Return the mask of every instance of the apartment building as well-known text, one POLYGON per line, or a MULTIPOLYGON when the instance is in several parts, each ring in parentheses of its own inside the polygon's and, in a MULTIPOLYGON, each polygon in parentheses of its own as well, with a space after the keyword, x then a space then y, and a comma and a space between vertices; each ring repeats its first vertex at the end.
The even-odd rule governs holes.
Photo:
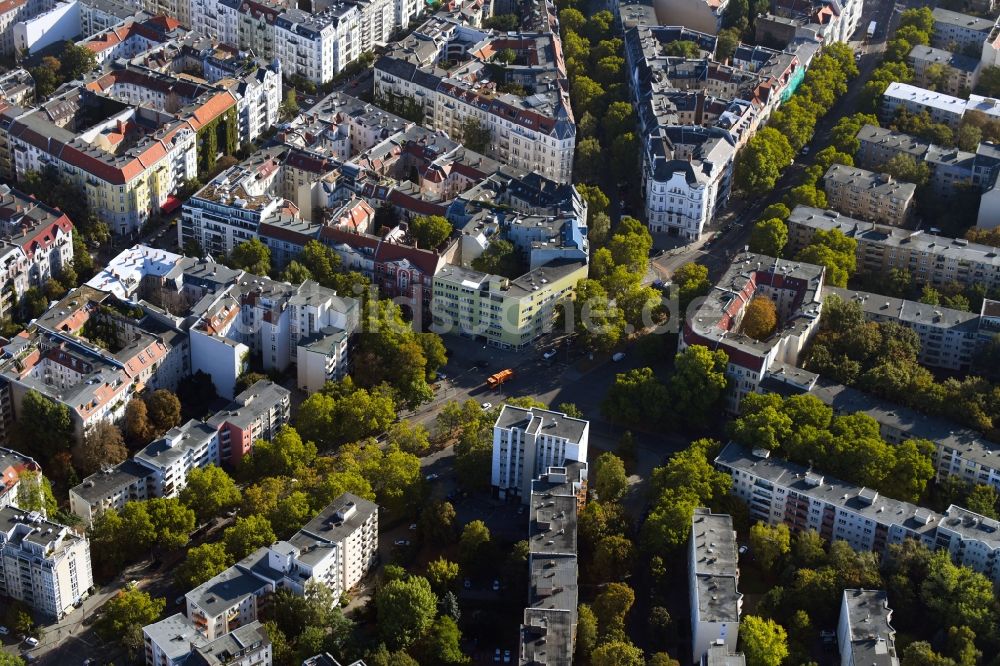
POLYGON ((231 632, 211 641, 204 638, 183 614, 177 613, 161 621, 143 628, 144 646, 147 666, 180 666, 185 663, 197 666, 270 666, 272 662, 272 646, 265 627, 259 622, 255 621, 237 628, 231 632))
POLYGON ((900 666, 895 644, 895 631, 891 624, 892 611, 889 607, 886 591, 857 589, 845 589, 843 593, 839 620, 837 630, 837 639, 841 657, 840 666, 900 666))
POLYGON ((734 155, 801 79, 805 69, 797 55, 760 47, 738 46, 729 65, 711 60, 717 44, 715 36, 687 27, 638 24, 625 32, 625 54, 633 99, 638 111, 643 148, 642 161, 642 187, 649 230, 696 241, 706 225, 729 199, 734 155), (668 46, 679 41, 695 43, 701 52, 697 58, 680 58, 668 51, 668 46))
POLYGON ((532 481, 550 467, 564 467, 572 461, 586 462, 589 439, 589 422, 567 416, 559 412, 532 408, 528 409, 504 405, 493 427, 492 485, 494 495, 502 498, 519 497, 523 503, 530 498, 532 481))
POLYGON ((952 95, 968 94, 977 83, 979 71, 979 60, 962 54, 918 44, 908 53, 908 60, 914 72, 914 82, 921 87, 934 87, 942 92, 952 95))
POLYGON ((773 369, 796 365, 801 353, 818 329, 822 305, 822 297, 825 269, 819 266, 747 253, 737 255, 727 272, 709 293, 693 315, 687 317, 679 339, 679 351, 693 345, 701 345, 713 350, 722 350, 729 358, 726 373, 729 380, 725 405, 728 412, 738 413, 740 403, 745 396, 758 390, 760 383, 773 369), (779 324, 777 332, 762 342, 740 333, 745 308, 755 296, 768 297, 776 306, 779 324))
POLYGON ((713 645, 724 645, 728 651, 736 651, 743 594, 738 591, 739 574, 738 565, 737 540, 731 516, 724 514, 714 514, 709 509, 697 508, 692 518, 692 528, 689 546, 688 572, 692 635, 692 654, 694 663, 700 663, 713 645))
POLYGON ((887 546, 908 539, 916 539, 928 547, 947 549, 955 561, 982 573, 995 582, 1000 578, 1000 540, 997 536, 1000 523, 953 505, 941 513, 886 497, 872 489, 856 486, 793 463, 772 458, 767 450, 748 450, 735 443, 729 443, 715 460, 716 466, 733 477, 732 493, 748 504, 751 518, 772 524, 786 523, 794 531, 813 530, 826 540, 844 540, 855 550, 884 554, 887 546))
POLYGON ((236 466, 244 456, 251 452, 254 442, 261 440, 270 441, 289 420, 290 391, 267 380, 260 380, 237 396, 228 406, 204 422, 192 420, 182 426, 172 429, 129 459, 112 468, 91 475, 69 491, 70 509, 88 525, 101 513, 109 509, 120 510, 126 503, 157 497, 176 497, 186 484, 187 477, 192 469, 221 464, 236 466))
POLYGON ((901 108, 914 115, 926 112, 932 122, 945 124, 953 129, 957 129, 970 103, 951 92, 943 90, 939 91, 928 90, 923 83, 916 85, 894 81, 886 88, 879 106, 879 120, 888 125, 894 121, 901 108))
MULTIPOLYGON (((358 299, 343 297, 311 280, 292 286, 266 278, 246 274, 238 283, 194 310, 195 322, 190 329, 192 366, 201 369, 211 376, 219 395, 233 396, 236 379, 246 370, 247 354, 259 354, 264 370, 282 372, 296 362, 300 342, 311 343, 313 336, 331 327, 344 331, 350 337, 357 328, 360 316, 360 304, 358 299)), ((345 368, 346 360, 332 359, 336 368, 345 368)))
POLYGON ((184 424, 170 429, 163 437, 156 440, 134 455, 134 460, 151 471, 148 482, 153 495, 159 497, 177 497, 186 485, 187 476, 192 469, 220 464, 218 431, 201 421, 191 420, 184 424))
POLYGON ((261 440, 271 441, 280 429, 290 421, 290 391, 282 386, 268 380, 260 380, 238 394, 228 406, 207 420, 207 424, 219 431, 219 450, 221 462, 236 467, 245 455, 251 453, 254 442, 261 440))
POLYGON ((530 485, 528 542, 529 604, 525 609, 520 630, 517 663, 521 666, 572 666, 575 646, 578 600, 577 514, 585 502, 587 489, 587 462, 567 461, 565 465, 548 467, 530 485))
POLYGON ((918 283, 928 283, 936 287, 955 282, 969 287, 981 283, 991 290, 1000 286, 1000 260, 994 247, 951 238, 860 221, 837 212, 802 206, 797 206, 787 221, 789 233, 788 251, 794 253, 809 243, 816 229, 837 229, 857 241, 857 269, 879 275, 887 275, 892 268, 906 269, 918 283))
POLYGON ((80 11, 80 35, 84 40, 96 34, 124 24, 128 20, 136 17, 138 13, 137 8, 125 0, 78 0, 80 11))
MULTIPOLYGON (((273 22, 274 43, 273 55, 284 63, 286 74, 290 76, 297 74, 317 84, 328 82, 349 63, 361 55, 361 37, 362 17, 358 5, 342 3, 330 6, 314 15, 297 8, 284 10, 273 22)), ((370 35, 367 42, 372 43, 370 35)))
POLYGON ((839 164, 832 164, 823 176, 823 187, 826 194, 829 207, 861 220, 866 220, 894 226, 903 226, 908 218, 915 199, 916 188, 914 184, 894 180, 891 175, 839 164))
POLYGON ((930 183, 936 195, 946 198, 957 195, 961 187, 973 185, 973 174, 977 154, 953 148, 942 148, 913 136, 866 124, 858 133, 857 137, 861 144, 855 160, 857 166, 871 170, 879 170, 887 162, 897 155, 906 154, 918 162, 924 162, 930 167, 930 183))
POLYGON ((920 339, 919 363, 928 367, 965 373, 969 372, 973 364, 976 351, 989 341, 992 332, 981 332, 981 319, 979 314, 916 302, 884 295, 827 286, 823 290, 825 298, 835 296, 846 302, 859 303, 867 321, 897 323, 914 331, 920 339))
POLYGON ((190 33, 171 15, 160 15, 152 16, 139 12, 123 21, 117 21, 105 28, 88 34, 78 45, 94 53, 98 65, 109 66, 118 59, 129 59, 162 47, 172 40, 185 38, 190 33))
POLYGON ((183 376, 184 351, 183 342, 172 336, 126 328, 127 319, 116 316, 116 310, 108 295, 84 286, 73 291, 36 320, 32 327, 12 339, 4 348, 6 360, 0 367, 0 373, 9 388, 14 415, 19 415, 24 394, 33 390, 69 409, 75 437, 81 441, 88 427, 101 420, 118 421, 123 418, 125 405, 133 394, 141 389, 174 388, 176 377, 183 376), (122 337, 113 337, 114 350, 105 349, 80 336, 87 322, 122 322, 122 337))
POLYGON ((185 598, 187 617, 206 639, 214 640, 258 620, 259 607, 266 596, 280 588, 289 589, 299 595, 304 594, 308 585, 317 584, 329 587, 335 599, 353 588, 368 572, 377 559, 378 543, 378 505, 346 492, 328 506, 287 541, 279 541, 259 549, 233 566, 188 593, 185 598))
POLYGON ((5 185, 0 185, 0 277, 8 287, 0 291, 0 316, 10 316, 27 290, 33 287, 41 289, 49 278, 58 278, 63 270, 71 265, 73 258, 73 239, 74 226, 68 217, 60 211, 41 202, 29 195, 5 185))
POLYGON ((983 44, 989 36, 994 26, 994 21, 941 8, 934 8, 932 12, 933 16, 933 28, 931 42, 931 47, 953 51, 973 52, 978 55, 983 44))
POLYGON ((16 54, 30 54, 37 53, 50 45, 72 39, 80 33, 80 6, 76 0, 65 2, 57 2, 49 8, 34 16, 16 22, 11 28, 16 54))
POLYGON ((375 62, 375 97, 380 105, 415 104, 422 112, 424 126, 447 133, 454 140, 463 141, 463 123, 474 120, 490 133, 486 154, 507 164, 528 171, 535 171, 557 182, 571 182, 576 129, 570 104, 568 84, 558 36, 552 32, 530 33, 498 33, 478 30, 448 18, 434 16, 397 43, 375 62), (503 68, 502 80, 497 80, 497 69, 490 61, 494 54, 508 49, 518 54, 515 61, 503 68), (497 87, 519 85, 525 92, 513 94, 497 87))
POLYGON ((47 520, 37 512, 25 513, 12 506, 0 507, 0 594, 22 602, 41 615, 58 620, 73 610, 75 604, 81 601, 93 583, 90 552, 88 540, 67 527, 47 520))
POLYGON ((0 448, 0 509, 7 507, 18 508, 21 491, 31 491, 27 484, 41 484, 41 467, 34 459, 10 449, 0 448))
POLYGON ((776 17, 798 28, 801 37, 826 43, 848 42, 860 26, 863 9, 863 0, 845 0, 841 2, 831 2, 827 0, 776 0, 770 5, 774 15, 764 15, 769 19, 776 17))
POLYGON ((29 72, 22 68, 16 68, 0 75, 0 98, 9 105, 29 106, 34 101, 35 93, 35 81, 29 72))
POLYGON ((827 380, 819 379, 809 393, 834 409, 835 414, 865 413, 879 423, 880 435, 891 444, 899 444, 908 439, 925 439, 935 444, 934 463, 938 478, 956 476, 966 483, 992 485, 1000 489, 1000 445, 987 439, 977 432, 946 419, 930 416, 909 408, 827 380))
POLYGON ((59 169, 61 176, 80 186, 92 211, 108 224, 114 233, 123 234, 137 230, 151 215, 163 210, 184 180, 197 177, 197 130, 236 106, 236 99, 229 92, 219 92, 200 102, 191 111, 197 114, 182 120, 157 108, 130 105, 86 87, 72 87, 41 106, 12 120, 6 130, 12 150, 13 170, 18 180, 25 178, 29 171, 39 171, 49 165, 59 169))
POLYGON ((26 21, 52 9, 56 4, 56 0, 7 0, 0 5, 0 54, 7 56, 16 56, 16 48, 14 38, 14 26, 19 22, 26 21))
POLYGON ((588 276, 588 263, 581 261, 551 262, 514 279, 488 274, 454 265, 445 266, 435 275, 431 307, 433 320, 432 330, 439 333, 458 333, 484 340, 489 344, 505 349, 521 350, 528 347, 538 338, 550 330, 557 314, 557 306, 573 299, 577 283, 588 276))

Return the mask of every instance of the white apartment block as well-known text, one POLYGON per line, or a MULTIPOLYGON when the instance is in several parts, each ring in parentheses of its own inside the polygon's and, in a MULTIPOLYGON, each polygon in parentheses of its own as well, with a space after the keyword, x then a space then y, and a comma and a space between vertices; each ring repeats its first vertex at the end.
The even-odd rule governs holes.
POLYGON ((884 496, 875 490, 850 484, 797 464, 772 458, 767 450, 750 451, 735 443, 729 443, 714 461, 717 467, 733 477, 732 494, 747 503, 751 518, 773 525, 785 522, 793 531, 814 530, 827 541, 844 540, 855 550, 884 554, 888 545, 912 538, 931 548, 946 548, 958 564, 967 566, 1000 583, 1000 523, 952 504, 943 514, 884 496))
POLYGON ((494 426, 492 468, 493 493, 501 498, 520 497, 522 502, 526 502, 530 496, 532 481, 550 467, 563 467, 573 461, 586 462, 589 437, 589 421, 567 417, 564 413, 534 408, 529 410, 505 404, 494 426))
POLYGON ((994 26, 995 21, 941 8, 934 8, 932 12, 933 16, 933 26, 931 44, 935 48, 953 51, 973 51, 978 54, 982 46, 989 36, 994 26))
POLYGON ((729 651, 736 651, 743 594, 738 591, 739 574, 738 565, 737 539, 731 516, 724 514, 714 514, 709 509, 697 508, 692 518, 692 529, 689 544, 689 563, 688 572, 692 635, 692 652, 694 663, 700 663, 713 645, 724 645, 729 651))
POLYGON ((0 594, 21 601, 39 613, 58 620, 73 610, 74 604, 82 600, 93 583, 89 541, 64 526, 46 520, 38 513, 24 513, 13 507, 0 508, 0 594))
POLYGON ((375 62, 375 97, 377 101, 413 103, 423 111, 422 124, 430 129, 444 131, 456 141, 462 141, 463 123, 470 119, 478 121, 491 134, 485 154, 512 166, 539 173, 560 183, 571 182, 576 130, 570 105, 565 69, 556 44, 558 36, 552 33, 496 33, 478 30, 440 17, 432 17, 375 62), (523 96, 496 92, 497 82, 488 61, 492 54, 508 48, 520 52, 525 64, 510 69, 510 80, 535 93, 523 96), (460 61, 458 66, 446 71, 437 64, 450 59, 460 61))
POLYGON ((348 372, 348 343, 349 337, 344 330, 333 327, 329 327, 310 337, 299 342, 297 353, 297 386, 308 394, 319 392, 327 382, 343 378, 348 372))
POLYGON ((16 55, 16 50, 14 38, 14 27, 16 23, 29 20, 55 7, 55 0, 5 0, 0 6, 0 54, 7 56, 16 55))
POLYGON ((150 489, 153 496, 170 498, 177 497, 186 485, 187 477, 192 469, 220 464, 219 443, 218 431, 202 421, 191 420, 181 426, 172 428, 161 438, 153 442, 134 456, 135 461, 151 470, 150 481, 150 489))
POLYGON ((994 247, 917 231, 902 229, 860 221, 837 212, 797 205, 787 221, 789 236, 786 251, 793 254, 809 243, 818 229, 838 229, 857 242, 857 269, 879 275, 887 275, 892 268, 906 269, 916 281, 938 287, 953 282, 968 286, 982 284, 991 289, 1000 288, 1000 256, 994 247))
POLYGON ((318 14, 311 14, 298 9, 291 9, 283 11, 274 22, 274 56, 281 60, 286 76, 298 74, 318 85, 328 82, 361 54, 361 13, 356 5, 348 4, 332 5, 318 14))
POLYGON ((888 605, 887 594, 883 591, 856 589, 844 589, 837 631, 837 639, 841 657, 840 666, 899 666, 895 643, 895 631, 891 624, 892 611, 888 605))
POLYGON ((22 490, 28 490, 28 480, 24 478, 25 473, 37 474, 34 483, 41 483, 41 467, 34 459, 9 449, 0 448, 0 509, 7 507, 19 508, 19 494, 22 490))
POLYGON ((834 295, 846 302, 854 302, 860 305, 866 320, 877 322, 894 322, 913 330, 920 339, 919 363, 929 367, 968 373, 973 364, 975 354, 992 336, 992 330, 980 333, 981 319, 979 314, 937 306, 871 293, 826 286, 824 290, 824 299, 834 295))
POLYGON ((865 413, 879 423, 881 437, 892 444, 899 444, 908 439, 925 439, 935 443, 934 464, 940 478, 955 476, 968 483, 990 485, 1000 490, 1000 446, 979 434, 952 421, 930 416, 907 407, 873 397, 868 394, 840 384, 820 379, 809 392, 839 414, 865 413))
POLYGON ((188 593, 185 598, 187 616, 199 633, 209 640, 214 640, 257 620, 261 599, 280 588, 286 588, 302 596, 308 585, 317 584, 329 587, 335 598, 355 587, 377 561, 378 545, 378 505, 346 492, 328 506, 288 540, 276 542, 259 550, 188 593))
POLYGON ((829 207, 857 218, 888 225, 901 226, 907 221, 915 198, 916 186, 911 183, 896 181, 890 175, 841 164, 832 164, 823 176, 823 187, 826 194, 829 207))
POLYGON ((265 627, 259 622, 251 622, 211 641, 204 638, 183 614, 177 613, 161 621, 143 628, 146 666, 272 666, 272 646, 265 627))
POLYGON ((19 21, 12 26, 15 52, 27 54, 36 53, 50 45, 72 39, 81 32, 80 6, 77 0, 70 0, 66 2, 59 2, 47 10, 35 16, 19 21))

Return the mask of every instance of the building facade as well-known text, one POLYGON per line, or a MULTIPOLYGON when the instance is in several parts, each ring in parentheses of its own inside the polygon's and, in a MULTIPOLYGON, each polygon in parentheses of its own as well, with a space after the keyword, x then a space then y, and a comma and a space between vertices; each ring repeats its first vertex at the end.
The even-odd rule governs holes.
POLYGON ((908 219, 915 199, 916 188, 914 184, 894 180, 890 175, 834 163, 823 176, 823 185, 829 207, 856 218, 895 226, 903 226, 908 219))
POLYGON ((0 508, 0 594, 22 602, 44 616, 58 620, 73 610, 74 606, 84 598, 93 583, 89 541, 65 526, 47 520, 35 512, 25 513, 11 506, 0 508))
POLYGON ((492 469, 492 483, 494 494, 502 498, 519 497, 523 503, 529 498, 532 481, 550 467, 563 467, 570 461, 586 462, 589 438, 589 421, 569 417, 562 413, 539 409, 525 409, 505 404, 494 426, 492 469))

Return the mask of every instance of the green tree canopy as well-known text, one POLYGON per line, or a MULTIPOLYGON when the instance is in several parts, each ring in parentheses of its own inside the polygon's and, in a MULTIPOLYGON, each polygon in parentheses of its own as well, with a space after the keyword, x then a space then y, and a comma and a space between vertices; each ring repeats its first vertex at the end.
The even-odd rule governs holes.
POLYGON ((417 576, 411 576, 405 579, 391 581, 384 585, 376 592, 375 599, 379 633, 383 641, 390 647, 405 648, 412 644, 432 626, 436 614, 437 600, 427 579, 417 576))

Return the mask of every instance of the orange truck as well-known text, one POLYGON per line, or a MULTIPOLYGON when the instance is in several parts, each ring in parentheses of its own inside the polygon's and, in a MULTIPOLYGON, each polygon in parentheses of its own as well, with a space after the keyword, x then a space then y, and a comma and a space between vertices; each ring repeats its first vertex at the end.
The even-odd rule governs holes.
POLYGON ((487 378, 487 383, 490 387, 495 388, 513 377, 514 371, 509 368, 500 371, 487 378))

